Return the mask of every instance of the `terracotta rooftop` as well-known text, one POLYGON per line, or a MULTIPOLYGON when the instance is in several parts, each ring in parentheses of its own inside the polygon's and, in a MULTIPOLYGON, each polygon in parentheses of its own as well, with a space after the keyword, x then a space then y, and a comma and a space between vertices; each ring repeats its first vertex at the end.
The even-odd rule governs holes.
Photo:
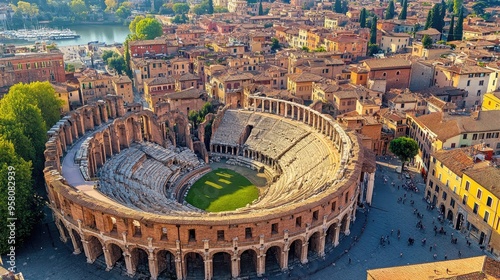
POLYGON ((399 58, 386 58, 382 59, 369 59, 364 61, 364 64, 371 70, 395 69, 407 68, 411 68, 411 61, 399 58))
POLYGON ((308 73, 299 73, 295 74, 289 74, 288 77, 291 80, 295 82, 317 82, 323 79, 323 77, 314 74, 308 73))
POLYGON ((441 150, 434 153, 433 152, 433 156, 454 173, 459 176, 461 176, 464 170, 474 165, 473 159, 469 156, 468 151, 469 153, 470 148, 459 148, 457 149, 445 150, 441 150))
MULTIPOLYGON (((483 187, 488 190, 497 197, 500 197, 500 185, 497 183, 500 182, 500 168, 498 167, 491 166, 488 164, 477 164, 472 168, 464 171, 463 173, 465 174, 475 181, 483 187)), ((486 163, 488 162, 483 162, 486 163)))

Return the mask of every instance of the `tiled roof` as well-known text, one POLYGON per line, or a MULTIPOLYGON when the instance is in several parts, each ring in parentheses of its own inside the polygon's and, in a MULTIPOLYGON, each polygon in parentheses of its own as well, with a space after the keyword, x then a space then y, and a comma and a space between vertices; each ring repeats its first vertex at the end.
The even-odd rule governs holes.
POLYGON ((371 70, 395 69, 407 68, 411 68, 411 61, 399 58, 386 58, 382 59, 369 59, 364 61, 364 64, 371 70))
POLYGON ((174 84, 175 83, 175 79, 173 77, 169 76, 170 77, 159 77, 147 79, 144 81, 147 85, 151 86, 156 85, 170 84, 174 84))
POLYGON ((474 161, 468 154, 469 148, 459 148, 461 149, 441 150, 434 153, 433 152, 433 156, 454 173, 459 176, 462 175, 464 170, 474 165, 474 161))
POLYGON ((199 98, 202 94, 203 96, 203 91, 195 88, 189 88, 182 91, 169 93, 165 94, 164 97, 172 99, 190 99, 199 98))
POLYGON ((500 182, 500 168, 482 164, 476 168, 469 169, 462 172, 465 174, 489 191, 498 198, 500 198, 500 186, 498 182, 500 182))
POLYGON ((295 82, 317 82, 323 79, 323 77, 314 74, 308 73, 301 73, 297 74, 289 74, 288 77, 291 80, 295 82))

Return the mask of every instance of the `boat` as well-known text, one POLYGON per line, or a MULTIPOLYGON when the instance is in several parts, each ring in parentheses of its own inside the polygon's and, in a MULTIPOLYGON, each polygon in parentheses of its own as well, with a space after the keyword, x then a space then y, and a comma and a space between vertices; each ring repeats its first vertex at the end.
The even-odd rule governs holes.
POLYGON ((69 29, 61 29, 63 30, 48 28, 42 28, 38 29, 27 30, 29 29, 10 30, 1 32, 0 35, 8 39, 14 39, 30 41, 45 40, 58 40, 75 39, 81 36, 74 31, 69 29))

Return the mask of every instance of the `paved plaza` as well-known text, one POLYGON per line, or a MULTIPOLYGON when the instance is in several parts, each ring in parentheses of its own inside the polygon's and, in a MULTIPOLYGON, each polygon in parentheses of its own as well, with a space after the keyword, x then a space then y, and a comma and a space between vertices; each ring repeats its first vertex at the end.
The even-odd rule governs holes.
MULTIPOLYGON (((460 250, 462 258, 483 255, 483 251, 475 244, 467 246, 465 236, 456 231, 446 222, 442 224, 437 221, 438 210, 426 210, 427 203, 421 199, 424 186, 421 175, 411 172, 419 186, 419 193, 407 192, 401 187, 402 181, 394 171, 400 164, 397 160, 379 159, 372 207, 368 211, 364 209, 358 211, 355 221, 351 228, 351 234, 344 237, 337 248, 326 247, 328 253, 325 259, 316 260, 304 265, 294 262, 290 264, 291 268, 290 272, 272 272, 265 276, 269 279, 366 279, 366 269, 414 264, 434 261, 434 253, 437 260, 458 259, 460 250), (420 220, 414 212, 415 207, 423 215, 422 224, 425 230, 417 229, 416 224, 420 220), (434 234, 433 225, 444 228, 447 234, 434 234), (459 239, 456 245, 451 243, 451 233, 459 239), (398 202, 398 198, 403 198, 406 192, 406 203, 398 202), (410 237, 416 241, 412 246, 407 245, 410 237), (385 236, 387 240, 381 245, 381 236, 385 236), (398 228, 401 236, 398 241, 397 234, 398 228), (422 245, 421 240, 426 238, 426 244, 422 245), (414 206, 409 202, 414 199, 414 206), (383 182, 387 177, 387 183, 383 182)), ((37 226, 32 237, 23 248, 17 251, 17 265, 27 280, 45 280, 132 279, 124 275, 121 268, 116 268, 106 273, 104 263, 99 260, 94 264, 87 264, 84 254, 73 255, 70 242, 64 245, 59 239, 59 234, 51 218, 50 213, 47 209, 48 218, 46 223, 37 226)), ((146 279, 139 276, 134 279, 146 279)))

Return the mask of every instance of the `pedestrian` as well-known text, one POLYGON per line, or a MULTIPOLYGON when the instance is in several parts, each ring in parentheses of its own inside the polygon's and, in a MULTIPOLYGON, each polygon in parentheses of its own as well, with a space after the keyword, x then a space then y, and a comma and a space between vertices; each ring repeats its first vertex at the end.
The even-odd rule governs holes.
POLYGON ((444 259, 447 260, 447 254, 445 254, 444 259))
POLYGON ((397 232, 398 236, 400 235, 400 230, 399 228, 397 232))
POLYGON ((459 249, 458 254, 459 258, 461 258, 462 254, 460 250, 459 249))
POLYGON ((433 256, 434 259, 437 259, 437 255, 436 252, 433 256))
POLYGON ((437 249, 437 244, 435 242, 434 246, 434 249, 437 249))
POLYGON ((403 256, 403 253, 401 251, 400 253, 400 258, 404 257, 403 256))
POLYGON ((350 263, 348 264, 351 264, 352 260, 349 256, 348 262, 350 263))
POLYGON ((398 184, 398 190, 400 190, 400 186, 398 184))
POLYGON ((394 230, 392 228, 391 233, 391 237, 393 234, 394 230))
POLYGON ((430 249, 431 252, 433 247, 433 246, 431 244, 430 249))

